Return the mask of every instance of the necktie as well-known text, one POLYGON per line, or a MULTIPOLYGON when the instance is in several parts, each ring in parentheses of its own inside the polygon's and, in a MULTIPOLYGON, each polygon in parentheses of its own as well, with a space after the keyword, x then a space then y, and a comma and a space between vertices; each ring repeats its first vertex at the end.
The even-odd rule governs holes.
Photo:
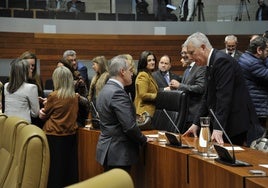
POLYGON ((192 66, 187 66, 187 67, 184 74, 184 80, 188 77, 191 67, 192 66))
POLYGON ((170 82, 169 73, 167 72, 164 76, 165 79, 168 85, 170 82))

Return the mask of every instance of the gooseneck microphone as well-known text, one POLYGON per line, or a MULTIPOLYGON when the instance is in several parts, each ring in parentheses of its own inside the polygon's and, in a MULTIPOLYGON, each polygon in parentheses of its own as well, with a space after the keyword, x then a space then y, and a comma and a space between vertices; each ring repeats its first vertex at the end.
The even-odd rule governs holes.
POLYGON ((229 152, 226 148, 225 148, 219 145, 215 144, 214 147, 219 157, 220 158, 215 159, 215 161, 231 166, 251 166, 250 164, 239 160, 236 160, 234 149, 234 146, 229 137, 223 128, 221 124, 215 114, 213 110, 211 109, 209 109, 210 112, 214 118, 216 122, 221 129, 226 138, 230 144, 232 148, 232 157, 229 152))
POLYGON ((166 110, 167 109, 163 109, 163 110, 165 114, 168 118, 171 123, 178 133, 181 134, 179 129, 178 128, 175 124, 174 122, 168 114, 166 110))
POLYGON ((165 135, 168 140, 171 143, 169 144, 167 145, 169 146, 173 146, 177 148, 193 148, 190 146, 182 144, 181 138, 181 134, 179 129, 178 128, 175 124, 174 122, 168 114, 166 110, 167 109, 163 109, 164 112, 167 117, 173 126, 180 135, 178 140, 178 138, 177 138, 175 134, 167 132, 165 132, 165 135))

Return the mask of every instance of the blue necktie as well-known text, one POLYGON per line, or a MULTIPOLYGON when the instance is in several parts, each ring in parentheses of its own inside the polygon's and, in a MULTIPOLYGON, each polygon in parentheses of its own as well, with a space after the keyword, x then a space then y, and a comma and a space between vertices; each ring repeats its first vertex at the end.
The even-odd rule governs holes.
POLYGON ((191 67, 192 66, 187 66, 187 67, 184 74, 184 79, 185 81, 188 76, 191 68, 191 67))
POLYGON ((168 85, 170 82, 169 74, 167 72, 164 76, 165 79, 168 85))

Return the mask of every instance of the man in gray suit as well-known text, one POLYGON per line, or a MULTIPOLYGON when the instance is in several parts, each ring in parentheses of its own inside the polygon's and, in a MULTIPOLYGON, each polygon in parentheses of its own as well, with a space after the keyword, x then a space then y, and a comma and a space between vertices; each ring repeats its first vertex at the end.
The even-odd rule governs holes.
POLYGON ((189 97, 189 103, 188 116, 186 119, 186 123, 184 127, 179 129, 183 132, 184 132, 192 125, 195 115, 199 108, 203 94, 205 90, 205 77, 206 71, 205 67, 200 66, 196 65, 194 61, 188 57, 187 50, 186 46, 182 46, 181 57, 181 61, 183 65, 187 63, 187 67, 184 73, 182 78, 182 82, 171 81, 170 86, 171 87, 180 90, 186 91, 189 97))
POLYGON ((131 84, 133 72, 132 67, 125 57, 121 56, 116 56, 111 61, 109 68, 110 79, 108 80, 106 84, 100 92, 96 102, 97 108, 100 118, 100 127, 101 133, 98 141, 96 154, 96 158, 99 163, 104 166, 105 171, 115 168, 120 168, 129 172, 132 165, 138 161, 139 155, 139 147, 145 144, 148 139, 141 132, 136 123, 136 114, 135 109, 131 100, 127 93, 125 92, 124 87, 131 84))
POLYGON ((171 90, 172 88, 171 89, 169 85, 172 79, 179 81, 177 82, 181 81, 181 77, 180 76, 175 74, 170 71, 171 67, 171 60, 169 56, 167 55, 165 55, 161 57, 159 62, 158 65, 158 70, 152 73, 152 75, 156 81, 159 89, 159 91, 167 90, 171 90))

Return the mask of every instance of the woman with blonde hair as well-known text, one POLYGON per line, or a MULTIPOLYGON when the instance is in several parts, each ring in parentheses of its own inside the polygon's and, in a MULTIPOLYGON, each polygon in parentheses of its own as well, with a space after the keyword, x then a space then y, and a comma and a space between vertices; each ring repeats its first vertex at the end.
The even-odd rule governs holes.
POLYGON ((49 145, 50 151, 50 160, 51 158, 48 183, 48 187, 64 187, 68 185, 76 183, 78 180, 78 167, 77 163, 78 159, 77 148, 77 141, 76 134, 78 127, 76 120, 77 119, 79 95, 75 93, 74 88, 74 81, 73 76, 70 70, 64 66, 58 66, 54 71, 52 76, 54 88, 53 92, 48 95, 47 101, 44 107, 40 111, 39 118, 46 120, 43 129, 47 137, 49 145))
POLYGON ((96 105, 96 99, 100 91, 109 79, 108 67, 108 63, 105 57, 106 56, 96 56, 92 61, 93 64, 92 67, 96 74, 93 77, 90 86, 89 90, 88 99, 94 106, 91 107, 91 114, 93 118, 96 118, 97 116, 96 112, 94 109, 96 105))

